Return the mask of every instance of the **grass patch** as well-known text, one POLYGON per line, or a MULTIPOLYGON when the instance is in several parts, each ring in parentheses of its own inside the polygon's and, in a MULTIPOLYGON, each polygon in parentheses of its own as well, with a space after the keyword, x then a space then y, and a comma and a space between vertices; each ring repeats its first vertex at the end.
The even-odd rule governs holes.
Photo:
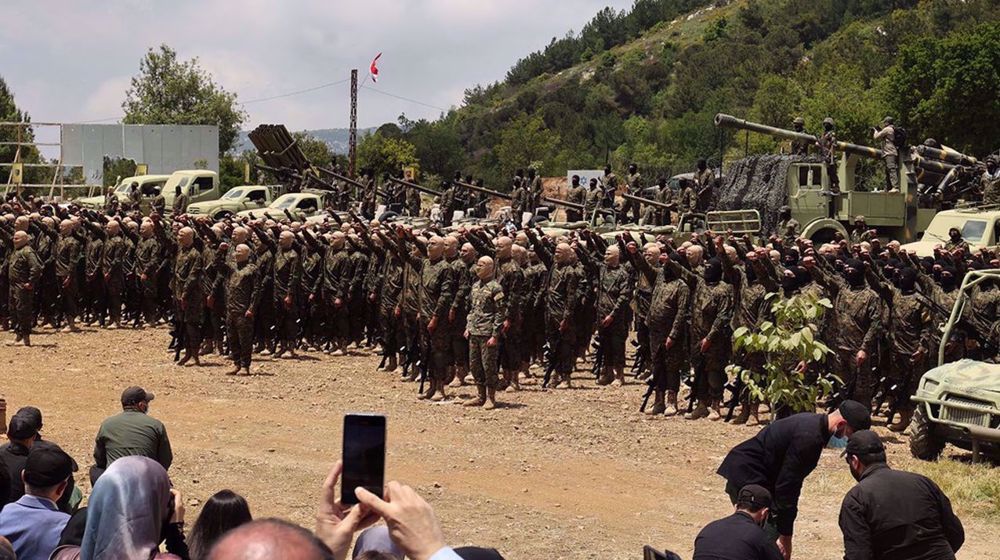
POLYGON ((965 514, 992 520, 1000 520, 1000 469, 987 463, 973 464, 953 460, 943 459, 937 462, 918 462, 908 465, 907 469, 928 477, 938 484, 952 502, 954 508, 965 514))

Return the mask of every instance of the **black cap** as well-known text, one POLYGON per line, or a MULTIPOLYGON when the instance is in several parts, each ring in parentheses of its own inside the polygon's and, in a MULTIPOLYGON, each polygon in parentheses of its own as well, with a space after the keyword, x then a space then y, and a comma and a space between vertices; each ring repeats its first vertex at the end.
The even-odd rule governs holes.
POLYGON ((749 504, 759 508, 770 508, 772 501, 771 493, 765 488, 759 485, 754 484, 750 484, 741 488, 738 494, 737 504, 749 504))
POLYGON ((42 414, 38 408, 31 406, 26 406, 19 409, 16 413, 16 415, 25 418, 30 421, 37 431, 41 430, 43 425, 42 414))
POLYGON ((122 406, 133 406, 141 402, 151 402, 154 398, 154 393, 146 392, 143 388, 136 386, 127 388, 122 394, 121 399, 122 406))
POLYGON ((464 560, 504 560, 502 555, 497 550, 492 548, 470 547, 460 547, 453 550, 457 555, 464 560))
POLYGON ((33 487, 42 488, 51 487, 64 481, 72 475, 73 460, 64 451, 53 445, 31 450, 28 455, 23 472, 25 481, 33 487))
POLYGON ((848 455, 861 456, 883 452, 885 452, 884 446, 880 438, 875 432, 866 429, 855 432, 850 438, 842 455, 848 455))
POLYGON ((868 430, 871 426, 871 417, 868 408, 863 405, 859 402, 852 400, 846 400, 839 406, 838 410, 841 415, 855 432, 862 430, 868 430))
POLYGON ((30 418, 16 414, 10 418, 7 432, 10 439, 23 440, 33 439, 37 434, 37 430, 34 426, 34 422, 30 418))

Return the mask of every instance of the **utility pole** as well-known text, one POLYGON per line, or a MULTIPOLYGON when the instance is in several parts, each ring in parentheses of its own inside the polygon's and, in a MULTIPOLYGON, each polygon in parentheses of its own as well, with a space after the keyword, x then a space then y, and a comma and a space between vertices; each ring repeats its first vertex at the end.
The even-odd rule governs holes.
POLYGON ((349 141, 349 175, 352 179, 356 177, 356 159, 357 137, 357 105, 358 75, 357 69, 351 69, 351 97, 350 118, 349 141))

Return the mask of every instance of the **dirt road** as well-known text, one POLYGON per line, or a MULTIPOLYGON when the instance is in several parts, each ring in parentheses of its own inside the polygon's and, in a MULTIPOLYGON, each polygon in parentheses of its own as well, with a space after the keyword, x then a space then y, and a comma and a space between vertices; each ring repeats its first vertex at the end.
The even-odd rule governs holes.
MULTIPOLYGON (((137 384, 157 394, 149 412, 166 423, 176 456, 170 475, 184 497, 192 521, 202 503, 214 492, 227 487, 248 497, 255 517, 279 516, 310 526, 319 486, 332 462, 340 455, 342 414, 357 411, 385 413, 389 420, 387 476, 413 485, 435 506, 450 544, 496 546, 508 559, 638 559, 643 544, 672 549, 689 559, 695 535, 703 525, 732 511, 715 470, 728 448, 753 435, 757 428, 675 419, 648 420, 637 413, 642 387, 596 388, 589 374, 580 372, 576 390, 541 392, 534 383, 518 394, 499 396, 504 406, 492 412, 458 407, 456 398, 437 405, 416 401, 416 386, 375 370, 377 358, 367 353, 343 357, 309 355, 298 360, 258 361, 260 375, 241 379, 223 375, 229 364, 218 356, 208 357, 206 367, 175 368, 167 352, 167 330, 89 331, 69 336, 41 330, 30 349, 0 346, 0 391, 11 411, 30 403, 43 409, 46 437, 60 444, 83 465, 77 481, 88 492, 84 469, 90 462, 94 435, 102 419, 120 411, 119 396, 124 387, 137 384)), ((838 454, 829 449, 805 485, 795 539, 795 558, 834 559, 843 555, 837 513, 843 495, 853 482, 838 454)), ((960 559, 992 558, 990 537, 1000 524, 963 515, 968 539, 960 559)), ((903 440, 890 446, 890 463, 903 468, 910 463, 903 440)), ((453 393, 469 396, 473 390, 464 387, 453 393)))

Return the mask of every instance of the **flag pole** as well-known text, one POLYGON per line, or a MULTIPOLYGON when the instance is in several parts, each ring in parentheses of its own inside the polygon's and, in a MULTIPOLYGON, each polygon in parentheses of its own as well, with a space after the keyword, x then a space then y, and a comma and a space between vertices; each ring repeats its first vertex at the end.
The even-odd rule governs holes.
POLYGON ((357 129, 357 101, 358 79, 358 73, 357 69, 351 69, 351 91, 350 114, 349 145, 349 175, 352 179, 356 177, 356 161, 357 129))

